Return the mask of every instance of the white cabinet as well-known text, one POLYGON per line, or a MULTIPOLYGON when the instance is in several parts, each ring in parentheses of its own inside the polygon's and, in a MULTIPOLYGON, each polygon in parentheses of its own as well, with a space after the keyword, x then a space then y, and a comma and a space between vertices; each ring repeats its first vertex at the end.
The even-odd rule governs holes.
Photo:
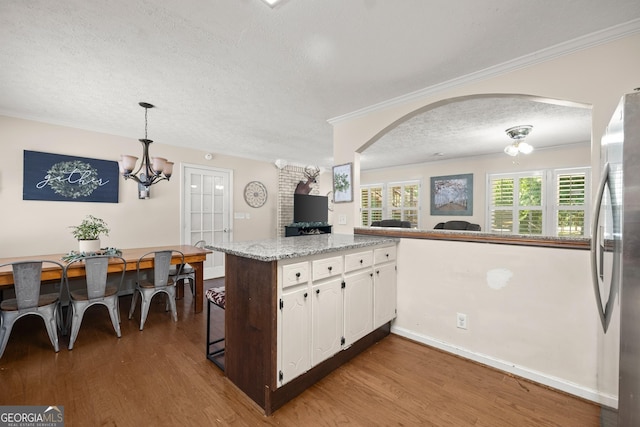
POLYGON ((310 333, 311 311, 311 304, 310 291, 308 287, 311 272, 309 261, 304 261, 283 265, 278 273, 279 292, 280 296, 279 303, 278 326, 278 365, 280 382, 284 383, 302 374, 311 368, 311 337, 310 333))
POLYGON ((373 329, 377 328, 396 317, 397 286, 396 271, 396 246, 390 246, 388 247, 378 248, 374 250, 374 272, 373 276, 374 302, 374 312, 373 329))
POLYGON ((338 277, 312 286, 312 328, 311 332, 312 350, 312 365, 316 365, 340 351, 342 342, 343 322, 343 309, 342 278, 338 277))
POLYGON ((396 246, 390 246, 356 249, 322 255, 280 261, 278 271, 278 293, 280 309, 278 313, 278 386, 282 386, 356 342, 395 317, 396 313, 396 246))
POLYGON ((327 278, 339 275, 343 272, 343 260, 342 256, 337 257, 333 256, 334 257, 319 259, 312 261, 313 279, 314 282, 327 278))
POLYGON ((311 366, 310 347, 310 338, 309 329, 311 305, 308 289, 305 287, 296 291, 285 293, 282 296, 280 305, 281 333, 281 338, 279 342, 279 353, 281 368, 281 377, 284 379, 292 379, 309 370, 311 366))
POLYGON ((284 289, 293 286, 303 284, 305 286, 309 279, 309 262, 299 262, 294 264, 284 265, 282 268, 282 288, 284 289))
POLYGON ((377 328, 396 317, 396 292, 397 287, 396 274, 396 262, 381 265, 374 268, 373 282, 374 296, 374 316, 373 329, 377 328))
POLYGON ((351 272, 360 269, 372 266, 373 262, 373 250, 366 250, 368 251, 363 251, 349 254, 345 255, 345 272, 351 272))
POLYGON ((389 246, 385 247, 374 249, 374 264, 378 265, 379 264, 387 262, 395 262, 396 258, 396 246, 389 246))
POLYGON ((373 330, 373 274, 370 267, 365 270, 345 276, 344 299, 344 335, 345 341, 344 345, 348 346, 366 335, 373 330))

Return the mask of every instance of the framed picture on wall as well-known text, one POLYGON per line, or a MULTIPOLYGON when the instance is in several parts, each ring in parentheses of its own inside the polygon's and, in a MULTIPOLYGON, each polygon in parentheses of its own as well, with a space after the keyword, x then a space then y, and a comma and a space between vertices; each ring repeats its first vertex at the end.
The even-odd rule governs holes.
POLYGON ((119 179, 119 169, 116 161, 89 158, 51 153, 23 150, 23 200, 65 201, 70 202, 91 202, 118 203, 119 179))
POLYGON ((455 175, 431 177, 431 215, 444 215, 471 216, 473 213, 473 174, 463 174, 459 175, 455 175))
POLYGON ((353 202, 353 196, 352 169, 352 163, 342 164, 344 165, 333 166, 333 193, 334 203, 338 203, 353 202))

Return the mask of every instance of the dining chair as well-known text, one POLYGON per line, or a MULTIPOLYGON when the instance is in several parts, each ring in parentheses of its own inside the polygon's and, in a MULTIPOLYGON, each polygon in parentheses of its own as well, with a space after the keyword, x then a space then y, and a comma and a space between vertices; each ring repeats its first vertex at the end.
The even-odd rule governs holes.
POLYGON ((111 255, 97 255, 85 257, 71 261, 66 267, 65 272, 77 264, 84 264, 86 280, 83 281, 84 286, 78 289, 71 289, 68 274, 65 274, 66 284, 69 300, 69 309, 67 313, 67 323, 65 330, 71 327, 68 349, 72 350, 78 335, 85 311, 92 305, 104 305, 108 310, 112 324, 118 338, 121 338, 119 303, 119 292, 123 284, 126 268, 126 261, 121 256, 111 255), (118 278, 115 284, 108 284, 108 271, 110 266, 114 269, 120 269, 112 274, 118 278))
POLYGON ((64 281, 64 266, 59 262, 47 260, 32 260, 1 264, 0 268, 11 265, 12 269, 15 294, 15 298, 3 300, 0 304, 0 359, 4 352, 13 327, 17 320, 28 315, 36 315, 43 319, 50 340, 56 353, 59 351, 58 331, 62 326, 62 315, 60 305, 60 296, 64 281), (42 293, 43 284, 42 275, 43 269, 53 268, 60 268, 60 282, 52 283, 55 293, 42 293))
MULTIPOLYGON (((173 279, 176 284, 176 286, 180 284, 184 285, 185 281, 188 281, 193 297, 194 295, 194 301, 196 296, 195 289, 195 270, 188 262, 185 266, 184 264, 179 275, 178 272, 179 265, 171 265, 169 276, 173 279)), ((198 240, 193 246, 200 248, 203 248, 206 244, 206 240, 198 240)))
POLYGON ((184 265, 184 255, 181 251, 175 250, 167 250, 163 251, 152 251, 145 254, 140 257, 137 262, 137 279, 131 303, 129 314, 129 319, 131 319, 136 308, 138 294, 140 295, 141 301, 141 307, 140 330, 142 331, 145 323, 153 296, 162 293, 167 294, 166 309, 170 308, 173 320, 177 322, 177 314, 175 298, 176 294, 176 290, 175 281, 169 275, 172 257, 176 254, 180 255, 181 261, 178 267, 178 276, 181 272, 181 265, 184 265), (153 259, 153 270, 151 279, 148 278, 149 270, 141 269, 141 263, 147 262, 153 259))

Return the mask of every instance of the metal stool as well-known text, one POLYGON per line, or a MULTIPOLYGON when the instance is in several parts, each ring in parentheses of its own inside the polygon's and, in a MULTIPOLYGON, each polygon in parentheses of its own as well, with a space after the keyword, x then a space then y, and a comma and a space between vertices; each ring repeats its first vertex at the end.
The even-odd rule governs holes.
POLYGON ((225 347, 215 346, 215 344, 223 343, 225 338, 225 337, 213 339, 211 337, 211 310, 212 306, 216 306, 224 310, 226 305, 225 290, 225 286, 222 287, 210 288, 206 291, 205 296, 208 301, 207 310, 207 340, 206 351, 207 359, 211 361, 224 371, 224 353, 225 347))

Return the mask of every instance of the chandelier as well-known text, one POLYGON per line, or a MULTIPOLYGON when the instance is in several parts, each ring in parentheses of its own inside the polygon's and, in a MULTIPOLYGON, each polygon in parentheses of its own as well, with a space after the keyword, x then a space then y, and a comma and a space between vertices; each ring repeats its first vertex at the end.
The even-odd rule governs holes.
POLYGON ((505 131, 508 136, 514 140, 513 143, 505 147, 504 151, 507 155, 515 157, 520 153, 525 154, 529 154, 533 151, 533 147, 529 144, 523 141, 532 130, 532 125, 521 125, 510 128, 505 131))
POLYGON ((121 159, 118 163, 120 172, 125 179, 132 179, 147 188, 161 180, 169 180, 172 173, 174 163, 167 161, 167 159, 159 157, 150 157, 149 152, 149 146, 153 141, 147 138, 147 117, 148 109, 154 108, 154 105, 144 102, 138 104, 145 109, 145 135, 144 139, 139 139, 143 146, 143 153, 141 162, 138 168, 135 169, 138 157, 127 155, 121 155, 121 159))

